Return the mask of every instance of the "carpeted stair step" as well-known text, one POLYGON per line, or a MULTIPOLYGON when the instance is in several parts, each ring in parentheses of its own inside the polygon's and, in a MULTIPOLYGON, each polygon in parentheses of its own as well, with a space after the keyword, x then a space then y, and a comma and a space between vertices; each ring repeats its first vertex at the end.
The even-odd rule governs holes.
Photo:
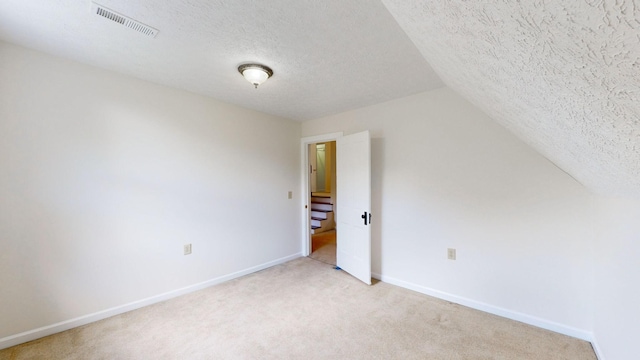
POLYGON ((332 200, 331 197, 312 196, 311 198, 311 202, 314 203, 332 204, 332 200))
POLYGON ((317 203, 313 203, 312 201, 311 206, 311 210, 314 211, 324 211, 326 212, 333 211, 333 205, 331 204, 317 203))
POLYGON ((329 215, 327 214, 330 212, 326 211, 318 211, 312 210, 311 213, 311 218, 322 219, 327 219, 329 215))

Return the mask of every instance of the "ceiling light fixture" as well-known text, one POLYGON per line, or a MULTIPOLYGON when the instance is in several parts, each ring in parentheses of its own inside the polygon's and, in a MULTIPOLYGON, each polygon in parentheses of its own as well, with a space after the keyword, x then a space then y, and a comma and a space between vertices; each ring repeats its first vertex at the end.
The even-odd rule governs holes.
POLYGON ((257 64, 243 64, 238 67, 238 71, 243 75, 246 80, 253 84, 256 88, 270 77, 273 75, 273 71, 268 67, 263 65, 257 64))

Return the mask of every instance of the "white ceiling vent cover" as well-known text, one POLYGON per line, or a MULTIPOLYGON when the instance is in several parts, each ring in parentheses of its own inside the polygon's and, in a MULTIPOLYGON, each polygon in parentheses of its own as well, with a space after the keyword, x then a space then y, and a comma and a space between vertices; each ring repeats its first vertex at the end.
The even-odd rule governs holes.
POLYGON ((97 15, 101 16, 108 19, 144 34, 148 36, 155 37, 159 31, 157 29, 150 27, 126 16, 111 10, 101 5, 92 2, 92 12, 97 15))

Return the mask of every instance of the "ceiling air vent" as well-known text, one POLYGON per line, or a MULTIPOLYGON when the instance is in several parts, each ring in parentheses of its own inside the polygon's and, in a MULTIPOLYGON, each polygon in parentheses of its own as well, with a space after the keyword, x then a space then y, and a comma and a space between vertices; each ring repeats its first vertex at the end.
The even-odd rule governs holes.
POLYGON ((92 2, 92 12, 97 15, 101 16, 108 19, 125 26, 148 36, 154 37, 158 34, 158 30, 148 26, 126 16, 111 10, 101 5, 92 2))

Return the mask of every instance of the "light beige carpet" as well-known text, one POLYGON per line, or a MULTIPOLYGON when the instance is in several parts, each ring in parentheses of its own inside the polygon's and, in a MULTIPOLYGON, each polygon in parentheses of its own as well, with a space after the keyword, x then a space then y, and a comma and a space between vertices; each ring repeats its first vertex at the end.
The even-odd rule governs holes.
POLYGON ((596 360, 595 355, 589 343, 443 301, 381 282, 366 286, 342 271, 333 270, 331 266, 308 258, 302 258, 223 284, 15 347, 0 351, 0 359, 320 359, 563 359, 596 360))
POLYGON ((308 256, 314 259, 332 265, 336 265, 336 252, 337 248, 336 235, 336 230, 330 230, 325 232, 317 234, 312 235, 312 253, 308 256))

